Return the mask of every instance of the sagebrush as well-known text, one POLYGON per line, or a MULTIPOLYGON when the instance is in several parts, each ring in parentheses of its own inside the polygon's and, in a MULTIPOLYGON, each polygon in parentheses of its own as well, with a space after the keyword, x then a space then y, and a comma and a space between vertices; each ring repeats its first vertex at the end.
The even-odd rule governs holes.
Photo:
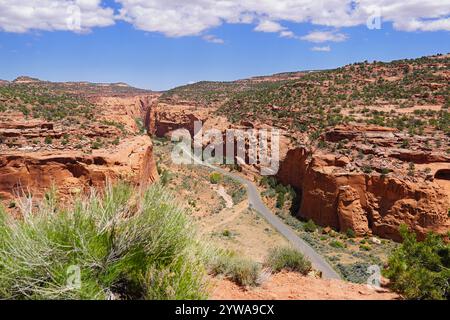
POLYGON ((49 193, 36 210, 31 198, 21 202, 22 217, 14 220, 0 208, 0 298, 8 299, 206 299, 204 252, 199 244, 193 227, 184 210, 173 203, 173 196, 159 185, 152 186, 147 191, 140 194, 127 184, 121 183, 107 188, 102 195, 94 191, 88 198, 76 200, 70 208, 60 208, 54 192, 49 193), (67 285, 73 269, 80 271, 80 281, 78 286, 67 285))

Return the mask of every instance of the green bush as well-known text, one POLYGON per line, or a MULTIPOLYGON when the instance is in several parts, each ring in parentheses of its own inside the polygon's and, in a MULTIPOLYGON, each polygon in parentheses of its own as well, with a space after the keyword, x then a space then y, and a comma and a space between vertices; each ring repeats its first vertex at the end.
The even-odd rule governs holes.
POLYGON ((356 236, 356 234, 354 230, 349 228, 348 230, 347 228, 346 234, 348 238, 355 238, 356 236))
POLYGON ((245 188, 246 187, 240 186, 237 190, 233 191, 232 196, 233 203, 235 204, 235 205, 240 203, 241 202, 246 198, 247 192, 245 188))
POLYGON ((285 201, 285 193, 278 193, 277 195, 276 206, 278 209, 282 209, 284 207, 285 201))
POLYGON ((3 209, 0 210, 0 298, 5 299, 197 299, 206 298, 204 278, 205 274, 204 257, 190 222, 184 210, 173 204, 173 197, 162 187, 155 185, 142 194, 136 192, 128 185, 121 183, 116 186, 106 188, 103 197, 93 193, 88 199, 76 200, 73 206, 68 209, 60 209, 54 193, 50 193, 36 211, 24 211, 22 219, 14 219, 7 215, 3 209), (80 279, 79 286, 69 286, 69 271, 74 268, 79 270, 80 279))
POLYGON ((331 246, 335 248, 345 248, 345 244, 344 244, 341 242, 336 240, 331 242, 330 241, 330 246, 331 246))
POLYGON ((367 174, 371 174, 373 171, 372 167, 368 166, 363 166, 362 169, 363 173, 367 174))
POLYGON ((400 230, 403 238, 403 242, 401 246, 395 250, 389 258, 388 267, 385 271, 385 275, 391 280, 392 288, 402 294, 406 299, 443 299, 450 299, 450 285, 450 245, 445 243, 440 236, 436 235, 430 233, 423 242, 418 242, 414 233, 410 233, 406 226, 402 226, 400 230))
POLYGON ((160 174, 160 183, 164 186, 165 186, 169 183, 172 178, 170 171, 164 169, 160 174))
POLYGON ((312 266, 310 261, 306 259, 301 253, 294 249, 289 247, 280 247, 271 250, 265 263, 265 265, 275 272, 279 272, 283 270, 298 272, 304 275, 308 274, 312 270, 312 266))
POLYGON ((91 148, 92 149, 97 150, 103 147, 103 144, 99 138, 97 138, 97 140, 93 142, 92 141, 91 148))
POLYGON ((261 267, 259 264, 250 260, 238 257, 232 253, 223 253, 217 255, 210 263, 211 273, 215 275, 223 275, 232 281, 241 286, 256 286, 260 283, 258 281, 260 277, 261 267))
POLYGON ((118 137, 116 138, 112 141, 112 144, 116 146, 120 144, 120 140, 118 137))
POLYGON ((222 179, 222 175, 220 173, 214 172, 215 173, 211 173, 210 178, 210 182, 213 184, 218 184, 222 179))
POLYGON ((303 227, 306 232, 315 232, 317 229, 317 227, 313 220, 309 219, 311 220, 307 220, 309 221, 305 223, 303 227))
POLYGON ((338 263, 337 266, 338 271, 340 272, 345 280, 348 281, 355 283, 359 283, 363 284, 367 283, 367 281, 370 275, 368 272, 370 265, 369 263, 358 262, 356 263, 350 264, 346 264, 338 263))

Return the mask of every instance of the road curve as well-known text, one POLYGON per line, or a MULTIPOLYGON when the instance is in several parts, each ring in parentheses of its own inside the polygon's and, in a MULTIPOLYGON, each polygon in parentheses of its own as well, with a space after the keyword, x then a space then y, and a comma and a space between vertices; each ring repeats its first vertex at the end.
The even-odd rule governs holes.
MULTIPOLYGON (((322 273, 322 277, 326 279, 341 279, 340 275, 331 267, 324 257, 319 254, 306 242, 302 239, 287 225, 283 221, 270 211, 262 201, 259 191, 254 183, 240 176, 227 171, 223 169, 203 162, 195 157, 191 154, 194 161, 196 163, 210 168, 234 179, 246 186, 249 200, 249 205, 263 216, 268 223, 272 225, 275 229, 289 241, 293 247, 302 253, 310 260, 314 269, 318 270, 322 273)), ((183 148, 185 152, 189 154, 189 150, 183 148)))

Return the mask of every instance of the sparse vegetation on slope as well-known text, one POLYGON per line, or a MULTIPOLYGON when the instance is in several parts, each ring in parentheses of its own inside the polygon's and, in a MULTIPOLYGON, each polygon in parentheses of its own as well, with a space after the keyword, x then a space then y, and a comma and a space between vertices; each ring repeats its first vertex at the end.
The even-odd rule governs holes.
POLYGON ((414 134, 420 134, 427 126, 448 133, 449 123, 450 89, 447 83, 450 61, 449 55, 438 55, 413 59, 407 59, 388 62, 362 62, 331 70, 308 72, 280 75, 228 82, 201 82, 172 89, 162 95, 160 102, 184 102, 201 106, 211 106, 218 107, 217 114, 226 116, 231 122, 250 121, 259 121, 304 132, 323 129, 327 127, 354 122, 393 127, 414 134), (427 106, 440 106, 431 111, 427 106), (411 112, 403 112, 411 108, 411 112))
POLYGON ((219 110, 219 114, 225 115, 233 122, 244 120, 258 120, 302 131, 355 122, 388 126, 416 133, 420 132, 426 125, 448 133, 448 104, 449 88, 446 84, 446 76, 450 63, 450 57, 425 57, 419 59, 394 61, 390 63, 377 62, 371 63, 363 62, 336 69, 308 73, 299 79, 279 82, 271 82, 269 86, 252 87, 229 96, 219 110), (402 109, 427 105, 442 105, 442 110, 438 111, 417 109, 413 115, 402 114, 402 109), (391 106, 388 111, 377 110, 386 106, 391 106))
POLYGON ((0 110, 1 113, 9 110, 22 112, 24 116, 29 117, 45 119, 49 121, 61 120, 69 117, 73 119, 79 117, 86 119, 93 119, 94 106, 84 99, 76 95, 67 93, 54 91, 50 88, 44 87, 38 87, 22 84, 12 84, 5 86, 0 86, 0 101, 3 101, 3 106, 0 110))

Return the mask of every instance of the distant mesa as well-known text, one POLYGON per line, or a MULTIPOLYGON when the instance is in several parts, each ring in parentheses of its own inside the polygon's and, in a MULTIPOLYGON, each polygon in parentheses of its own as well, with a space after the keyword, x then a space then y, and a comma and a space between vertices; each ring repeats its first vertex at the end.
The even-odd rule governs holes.
MULTIPOLYGON (((73 85, 93 86, 108 87, 112 86, 117 87, 122 87, 131 88, 131 86, 126 83, 122 82, 114 83, 94 83, 85 81, 82 81, 78 82, 63 82, 58 84, 73 85)), ((27 76, 21 76, 12 81, 12 82, 16 84, 20 84, 37 83, 47 82, 47 81, 40 80, 40 79, 27 76)), ((4 80, 0 80, 0 84, 6 84, 10 82, 4 80)), ((57 84, 59 83, 54 83, 57 84)))
POLYGON ((113 83, 111 84, 115 86, 126 87, 130 87, 130 85, 126 83, 122 82, 118 82, 120 83, 113 83))
POLYGON ((14 82, 12 83, 32 83, 41 82, 41 80, 39 79, 26 76, 21 76, 12 81, 14 82))
POLYGON ((125 87, 132 87, 126 83, 120 82, 118 83, 98 83, 95 85, 102 86, 108 86, 125 87))

